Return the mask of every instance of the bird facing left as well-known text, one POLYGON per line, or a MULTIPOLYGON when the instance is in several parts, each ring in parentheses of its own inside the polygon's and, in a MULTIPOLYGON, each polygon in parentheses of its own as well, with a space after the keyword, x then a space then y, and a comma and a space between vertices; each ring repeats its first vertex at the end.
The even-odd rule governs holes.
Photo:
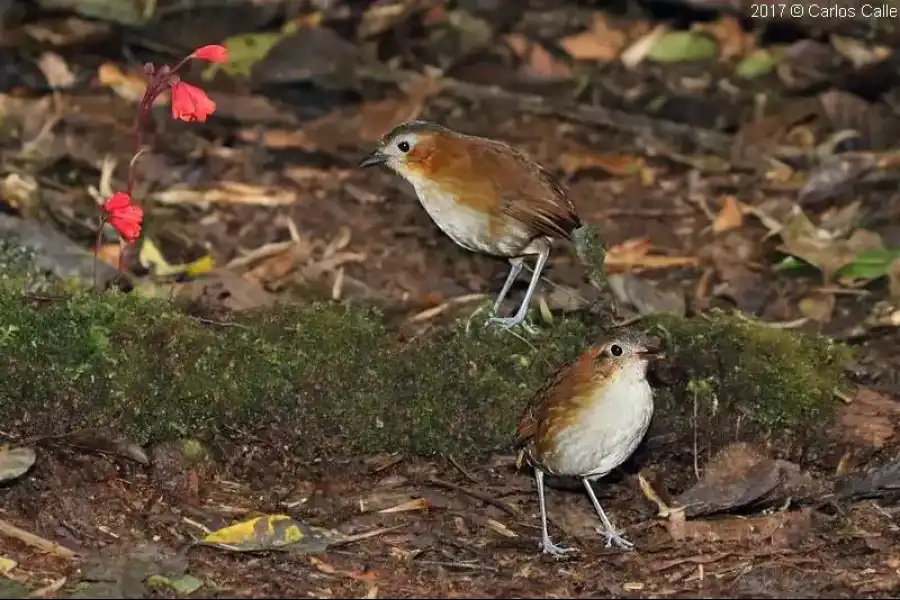
POLYGON ((568 240, 581 221, 562 184, 544 168, 507 144, 492 139, 467 135, 429 121, 415 120, 399 125, 381 139, 376 150, 360 162, 361 167, 385 165, 411 184, 421 205, 439 229, 461 247, 470 251, 507 259, 511 267, 493 306, 494 315, 488 321, 507 328, 522 323, 550 253, 552 242, 557 239, 568 240), (524 299, 512 317, 497 317, 500 306, 522 269, 524 257, 532 255, 537 257, 524 299))

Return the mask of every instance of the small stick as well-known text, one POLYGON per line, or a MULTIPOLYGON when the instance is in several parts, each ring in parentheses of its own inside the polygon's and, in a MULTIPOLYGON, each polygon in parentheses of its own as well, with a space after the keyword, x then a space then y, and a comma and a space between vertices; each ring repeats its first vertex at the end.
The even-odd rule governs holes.
POLYGON ((19 540, 31 546, 36 547, 49 553, 69 559, 74 559, 79 554, 61 545, 21 529, 10 523, 0 518, 0 532, 8 536, 19 540))
POLYGON ((500 509, 516 518, 522 517, 517 510, 503 502, 491 497, 486 494, 474 490, 470 490, 456 484, 433 477, 429 477, 428 483, 454 491, 459 492, 481 501, 492 505, 500 509))
POLYGON ((452 455, 448 454, 446 456, 451 465, 455 468, 467 479, 473 483, 478 484, 483 483, 468 472, 452 455))
POLYGON ((498 572, 498 569, 492 566, 473 563, 443 561, 419 560, 416 564, 439 566, 450 568, 480 571, 498 572))

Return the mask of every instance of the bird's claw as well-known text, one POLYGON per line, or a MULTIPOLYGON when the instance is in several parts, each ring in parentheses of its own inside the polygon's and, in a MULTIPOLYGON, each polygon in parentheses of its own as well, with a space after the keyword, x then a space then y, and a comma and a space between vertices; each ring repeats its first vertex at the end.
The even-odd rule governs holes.
POLYGON ((494 316, 487 319, 484 326, 489 327, 494 326, 504 331, 509 331, 516 327, 521 327, 523 331, 533 335, 538 333, 538 330, 527 322, 524 318, 512 317, 498 317, 494 316))
POLYGON ((610 531, 603 528, 598 527, 596 532, 606 539, 605 547, 609 548, 614 545, 619 548, 625 550, 630 550, 634 548, 634 544, 614 531, 610 531))
POLYGON ((576 549, 571 547, 565 547, 554 544, 551 540, 547 539, 546 540, 542 540, 539 546, 541 550, 544 554, 548 554, 556 558, 564 557, 565 556, 576 551, 576 549))
POLYGON ((486 321, 486 326, 496 326, 503 329, 510 329, 518 325, 522 322, 522 319, 518 319, 514 317, 501 317, 491 316, 486 321))

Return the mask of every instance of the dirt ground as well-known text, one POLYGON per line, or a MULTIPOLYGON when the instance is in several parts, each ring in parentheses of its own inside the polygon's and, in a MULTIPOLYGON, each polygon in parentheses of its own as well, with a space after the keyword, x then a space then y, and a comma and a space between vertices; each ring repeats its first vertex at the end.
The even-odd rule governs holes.
MULTIPOLYGON (((305 55, 321 51, 324 72, 342 60, 342 45, 303 34, 288 55, 271 57, 250 81, 186 75, 217 100, 217 113, 205 124, 173 123, 164 106, 157 109, 138 167, 137 198, 148 197, 146 230, 171 266, 211 256, 217 266, 198 285, 227 291, 225 303, 236 310, 311 293, 374 300, 425 327, 440 318, 464 314, 497 294, 508 265, 458 248, 431 223, 408 187, 387 172, 354 168, 389 123, 416 116, 513 144, 561 175, 583 220, 595 225, 610 250, 610 272, 621 277, 621 300, 639 307, 679 306, 691 314, 726 305, 781 327, 823 331, 859 348, 858 380, 896 399, 900 389, 896 294, 888 277, 847 284, 821 272, 846 256, 849 232, 866 229, 887 248, 900 247, 900 199, 887 164, 896 144, 882 139, 899 121, 890 99, 898 87, 863 60, 842 59, 831 72, 809 55, 760 83, 731 85, 724 61, 701 67, 676 63, 566 70, 545 49, 538 59, 516 48, 540 31, 578 33, 600 8, 579 2, 550 2, 510 17, 497 14, 497 24, 483 53, 463 54, 451 34, 436 57, 415 54, 421 30, 396 24, 382 33, 381 59, 395 57, 397 72, 455 51, 449 90, 432 90, 420 81, 384 93, 382 80, 314 86, 305 55), (826 163, 822 143, 847 127, 859 133, 845 161, 870 160, 873 180, 826 163), (783 205, 799 207, 820 227, 831 218, 833 241, 810 250, 810 237, 786 235, 783 205), (778 107, 798 98, 825 106, 796 117, 795 108, 775 108, 764 126, 749 127, 754 98, 765 92, 778 107), (613 117, 608 126, 575 105, 627 111, 644 119, 633 126, 613 117), (774 270, 784 248, 801 248, 812 269, 774 270), (800 194, 810 172, 832 176, 819 197, 800 194), (702 136, 713 131, 728 143, 712 150, 702 136), (497 83, 510 95, 491 98, 484 84, 497 83), (658 113, 647 115, 652 98, 668 99, 658 113), (542 109, 527 99, 537 93, 550 99, 542 109), (813 72, 813 85, 799 86, 796 79, 813 72)), ((75 581, 88 582, 100 597, 179 597, 177 590, 147 591, 142 581, 158 570, 188 573, 204 582, 192 597, 581 597, 896 598, 900 592, 900 507, 891 496, 690 519, 666 516, 641 492, 636 469, 596 485, 604 510, 637 548, 627 553, 602 547, 588 496, 578 490, 551 489, 547 495, 553 540, 582 549, 574 559, 558 562, 539 554, 540 522, 534 481, 506 455, 478 465, 459 465, 450 456, 428 461, 399 456, 356 457, 340 464, 297 464, 283 448, 263 441, 229 448, 203 468, 143 466, 125 458, 44 445, 27 476, 0 485, 0 520, 78 553, 47 547, 20 532, 0 531, 1 575, 39 597, 70 597, 75 581), (346 536, 377 532, 315 553, 300 549, 243 553, 189 544, 207 532, 261 514, 281 514, 346 536)), ((62 231, 79 246, 90 248, 107 155, 115 160, 113 187, 122 183, 131 152, 130 128, 136 109, 129 92, 143 60, 173 63, 190 48, 264 26, 263 16, 238 28, 239 15, 212 21, 208 35, 187 34, 202 15, 182 15, 179 27, 147 25, 135 31, 68 13, 62 16, 37 11, 7 23, 0 51, 0 106, 6 116, 0 135, 3 212, 62 231), (62 55, 73 80, 51 92, 46 78, 62 74, 44 52, 62 55)), ((578 310, 594 292, 571 252, 562 244, 551 256, 540 294, 552 310, 578 310)), ((168 278, 150 278, 136 256, 129 256, 130 271, 155 294, 183 288, 168 278)), ((645 34, 663 17, 643 15, 639 25, 608 25, 633 39, 645 34)), ((800 28, 781 40, 794 48, 803 42, 832 46, 800 28)), ((328 17, 331 10, 311 31, 343 31, 343 16, 328 17)), ((728 51, 743 54, 764 43, 747 29, 737 35, 747 46, 728 51)), ((103 260, 116 265, 119 245, 112 237, 101 247, 103 260)), ((505 309, 519 305, 527 280, 521 278, 505 309)), ((895 452, 898 435, 891 431, 882 451, 895 452)), ((0 419, 0 435, 16 439, 0 419)))

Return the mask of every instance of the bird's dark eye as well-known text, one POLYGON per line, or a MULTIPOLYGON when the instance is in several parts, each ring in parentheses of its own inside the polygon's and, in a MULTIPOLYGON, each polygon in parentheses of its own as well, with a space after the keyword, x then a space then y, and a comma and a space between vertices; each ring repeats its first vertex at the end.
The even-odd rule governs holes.
POLYGON ((397 144, 398 149, 402 152, 405 153, 409 151, 410 149, 410 144, 406 141, 402 141, 397 144))
POLYGON ((620 345, 616 344, 613 344, 610 348, 610 354, 615 357, 620 357, 623 353, 623 349, 620 345))

